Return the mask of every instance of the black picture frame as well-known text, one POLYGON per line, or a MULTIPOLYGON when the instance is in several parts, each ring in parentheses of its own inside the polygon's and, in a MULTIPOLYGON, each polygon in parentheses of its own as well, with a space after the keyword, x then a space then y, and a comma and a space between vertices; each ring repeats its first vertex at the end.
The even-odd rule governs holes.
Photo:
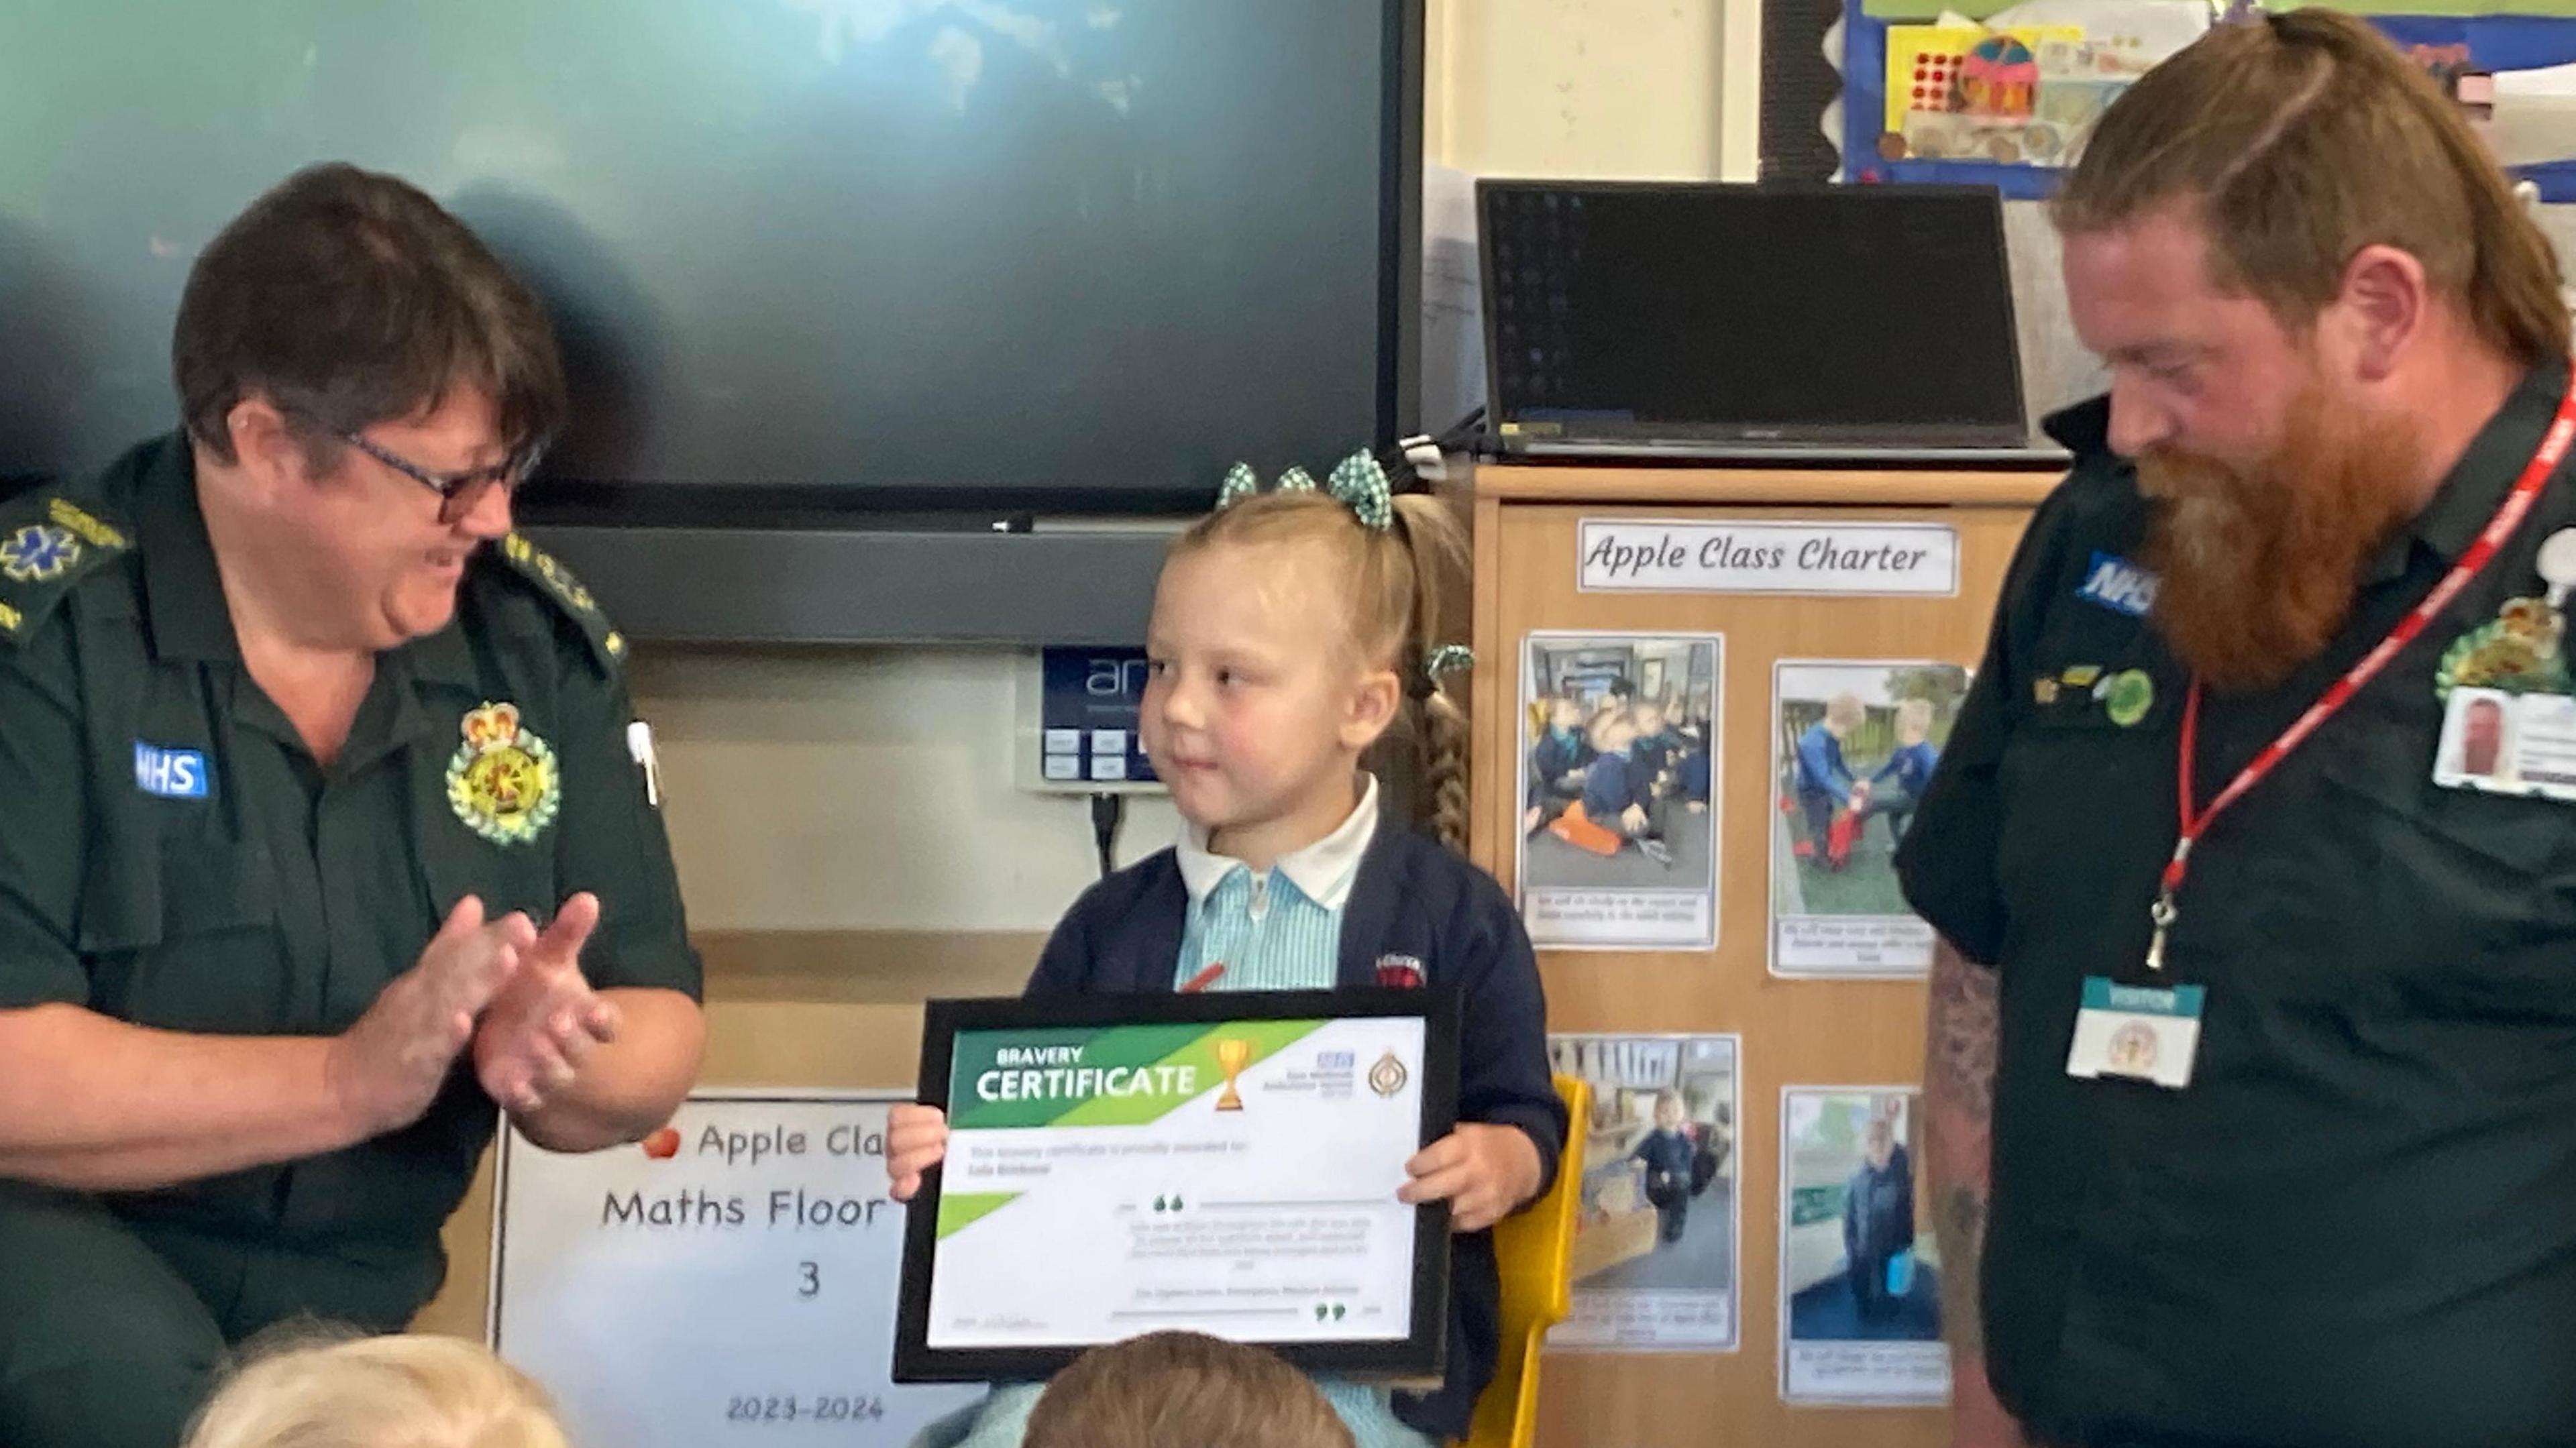
MULTIPOLYGON (((1460 1004, 1454 988, 1145 994, 1076 997, 936 1000, 927 1003, 918 1100, 947 1109, 956 1037, 962 1031, 1236 1021, 1410 1017, 1424 1021, 1420 1141, 1426 1145, 1449 1133, 1457 1122, 1460 1004)), ((934 1167, 909 1207, 902 1261, 892 1377, 898 1383, 1038 1381, 1069 1363, 1090 1346, 979 1349, 931 1348, 928 1308, 940 1245, 937 1230, 942 1173, 934 1167)), ((1405 1340, 1271 1342, 1249 1338, 1302 1369, 1410 1384, 1437 1383, 1446 1370, 1451 1265, 1450 1214, 1445 1202, 1416 1207, 1411 1320, 1405 1340)))

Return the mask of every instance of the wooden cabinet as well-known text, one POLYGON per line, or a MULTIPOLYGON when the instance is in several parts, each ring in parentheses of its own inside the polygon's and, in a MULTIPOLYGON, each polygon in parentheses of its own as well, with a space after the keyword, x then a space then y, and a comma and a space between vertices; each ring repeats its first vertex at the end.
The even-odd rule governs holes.
MULTIPOLYGON (((1534 630, 1723 635, 1716 751, 1717 944, 1713 950, 1540 950, 1553 1032, 1734 1032, 1742 1038, 1733 1167, 1741 1215, 1737 1275, 1738 1348, 1727 1354, 1550 1353, 1541 1390, 1545 1448, 1723 1448, 1724 1444, 1927 1448, 1948 1441, 1943 1410, 1787 1407, 1780 1396, 1780 1093, 1783 1085, 1886 1085, 1920 1080, 1923 989, 1919 981, 1787 980, 1769 974, 1771 835, 1775 807, 1773 665, 1779 659, 1927 660, 1973 665, 1981 655, 1998 589, 2032 508, 2057 481, 2053 472, 1810 471, 1484 465, 1470 478, 1476 536, 1473 853, 1508 889, 1515 886, 1524 751, 1523 642, 1534 630), (1956 531, 1956 591, 1945 596, 1831 596, 1718 592, 1586 591, 1581 585, 1579 536, 1585 519, 1935 524, 1956 531)), ((1589 1276, 1652 1248, 1656 1212, 1644 1203, 1590 1227, 1578 1247, 1578 1272, 1589 1276)), ((1620 1143, 1598 1143, 1605 1163, 1620 1143)))

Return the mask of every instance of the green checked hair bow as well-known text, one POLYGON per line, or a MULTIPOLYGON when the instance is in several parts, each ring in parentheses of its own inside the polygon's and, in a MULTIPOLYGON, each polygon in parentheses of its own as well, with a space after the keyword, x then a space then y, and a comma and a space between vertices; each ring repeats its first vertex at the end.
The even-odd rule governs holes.
MULTIPOLYGON (((1322 490, 1351 509, 1362 525, 1376 532, 1388 532, 1394 524, 1393 489, 1386 473, 1371 453, 1360 449, 1336 464, 1322 490)), ((1248 464, 1238 462, 1227 471, 1215 506, 1221 511, 1262 491, 1257 475, 1248 464)), ((1281 474, 1270 490, 1276 492, 1316 492, 1318 484, 1301 468, 1292 466, 1281 474)))
POLYGON ((1419 673, 1409 683, 1408 692, 1418 700, 1428 699, 1438 690, 1441 680, 1447 675, 1466 671, 1473 666, 1473 652, 1465 645, 1450 643, 1430 648, 1424 655, 1419 673))

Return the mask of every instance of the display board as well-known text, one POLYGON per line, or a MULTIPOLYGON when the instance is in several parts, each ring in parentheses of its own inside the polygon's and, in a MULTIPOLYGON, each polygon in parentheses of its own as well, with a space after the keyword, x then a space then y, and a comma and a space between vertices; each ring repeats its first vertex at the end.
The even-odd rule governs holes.
POLYGON ((1575 1316, 1552 1337, 1539 1389, 1545 1447, 1702 1448, 1737 1444, 1928 1448, 1948 1441, 1945 1367, 1937 1355, 1939 1264, 1908 1084, 1921 1080, 1924 949, 1888 866, 1924 769, 1936 761, 2018 539, 2056 474, 1486 466, 1476 470, 1474 854, 1518 899, 1539 943, 1557 1065, 1596 1082, 1576 1247, 1575 1316))

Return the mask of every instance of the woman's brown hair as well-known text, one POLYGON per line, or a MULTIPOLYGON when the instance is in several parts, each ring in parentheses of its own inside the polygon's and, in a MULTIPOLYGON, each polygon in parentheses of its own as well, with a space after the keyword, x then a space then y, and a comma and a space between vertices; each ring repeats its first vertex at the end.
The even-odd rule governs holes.
POLYGON ((187 431, 219 460, 234 456, 226 418, 245 396, 260 394, 301 423, 316 467, 326 466, 338 449, 331 436, 430 412, 456 387, 476 388, 490 397, 505 447, 514 454, 556 432, 568 411, 565 380, 550 322, 535 297, 473 232, 413 185, 342 163, 301 170, 256 200, 214 238, 194 264, 183 290, 173 336, 173 374, 187 431))

